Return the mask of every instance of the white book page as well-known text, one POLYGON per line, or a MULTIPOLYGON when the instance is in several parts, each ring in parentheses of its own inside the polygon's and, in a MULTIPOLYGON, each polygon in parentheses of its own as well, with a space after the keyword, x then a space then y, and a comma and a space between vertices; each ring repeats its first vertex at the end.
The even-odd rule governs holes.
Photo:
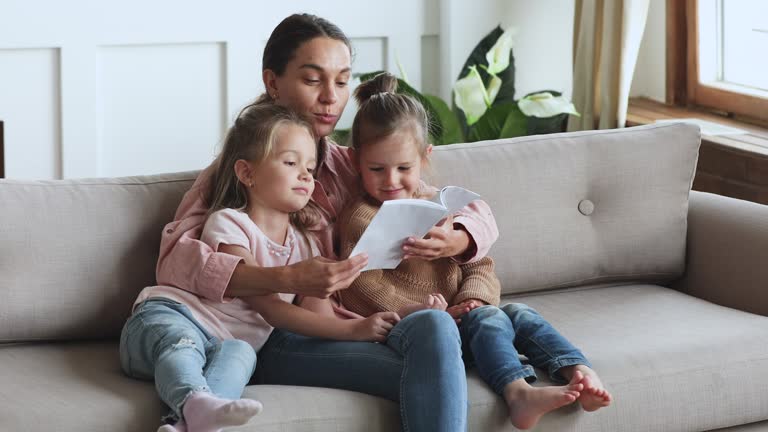
POLYGON ((480 195, 461 187, 455 186, 446 186, 434 197, 447 209, 449 214, 453 214, 473 201, 481 198, 480 195))
POLYGON ((364 252, 368 254, 368 265, 362 270, 383 269, 392 269, 397 267, 401 261, 403 255, 402 246, 405 240, 409 237, 421 238, 441 219, 447 215, 447 211, 438 204, 427 200, 411 199, 385 201, 350 254, 350 257, 364 252))

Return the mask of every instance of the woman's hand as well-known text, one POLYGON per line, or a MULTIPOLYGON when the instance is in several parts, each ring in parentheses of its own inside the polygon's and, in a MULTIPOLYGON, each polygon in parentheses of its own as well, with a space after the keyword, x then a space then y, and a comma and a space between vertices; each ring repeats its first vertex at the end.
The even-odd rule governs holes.
POLYGON ((471 240, 469 234, 463 229, 454 229, 453 216, 448 216, 431 229, 423 239, 408 238, 403 247, 404 254, 404 259, 419 258, 417 259, 433 260, 441 258, 458 256, 466 252, 470 245, 471 240))
POLYGON ((285 267, 287 282, 290 292, 298 295, 322 298, 326 298, 338 290, 347 288, 356 278, 367 263, 367 255, 363 254, 341 261, 335 261, 319 256, 285 267))
POLYGON ((400 319, 397 313, 393 312, 380 312, 363 319, 353 320, 352 329, 350 340, 363 341, 384 342, 389 332, 400 319))

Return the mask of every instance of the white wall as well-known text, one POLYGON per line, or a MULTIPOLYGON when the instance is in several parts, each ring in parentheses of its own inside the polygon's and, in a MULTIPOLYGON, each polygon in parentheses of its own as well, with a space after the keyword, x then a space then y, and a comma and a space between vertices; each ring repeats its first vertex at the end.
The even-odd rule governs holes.
MULTIPOLYGON (((240 0, 213 2, 175 0, 118 2, 4 0, 0 28, 0 119, 6 123, 6 178, 61 178, 133 175, 199 169, 212 161, 220 139, 238 109, 264 90, 261 81, 261 53, 269 33, 284 16, 303 11, 318 14, 339 25, 351 39, 356 53, 353 68, 358 72, 386 69, 398 73, 395 58, 399 58, 413 86, 448 99, 451 88, 469 52, 481 38, 499 23, 519 29, 515 46, 517 97, 535 90, 553 89, 571 93, 573 0, 507 0, 392 0, 385 4, 367 2, 293 0, 269 3, 240 0)), ((340 122, 340 127, 349 127, 355 108, 352 101, 340 122)))
POLYGON ((666 0, 651 0, 649 8, 645 31, 642 39, 634 76, 630 91, 630 97, 640 96, 647 97, 660 102, 665 102, 666 96, 666 0))

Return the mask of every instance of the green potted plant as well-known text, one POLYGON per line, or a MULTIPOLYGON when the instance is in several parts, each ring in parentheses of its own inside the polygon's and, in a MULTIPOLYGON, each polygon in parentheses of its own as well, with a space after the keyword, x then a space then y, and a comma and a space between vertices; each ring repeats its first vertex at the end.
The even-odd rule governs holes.
MULTIPOLYGON (((403 78, 398 79, 398 92, 406 93, 418 99, 428 111, 432 123, 431 140, 436 145, 496 139, 564 131, 568 115, 578 115, 572 103, 563 98, 560 92, 549 90, 537 91, 515 101, 513 35, 511 30, 504 31, 498 26, 477 44, 466 61, 453 88, 451 106, 437 96, 419 93, 403 78)), ((335 137, 338 142, 345 142, 348 130, 336 130, 335 137)), ((362 83, 383 71, 359 74, 362 83)))

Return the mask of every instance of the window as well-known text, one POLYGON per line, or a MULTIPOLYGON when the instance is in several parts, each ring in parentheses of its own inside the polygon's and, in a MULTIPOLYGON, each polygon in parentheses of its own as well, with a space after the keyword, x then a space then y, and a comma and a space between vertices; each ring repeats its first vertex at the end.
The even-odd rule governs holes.
POLYGON ((680 105, 693 105, 705 107, 727 114, 768 124, 768 3, 764 0, 667 0, 667 63, 667 98, 669 103, 680 105))

